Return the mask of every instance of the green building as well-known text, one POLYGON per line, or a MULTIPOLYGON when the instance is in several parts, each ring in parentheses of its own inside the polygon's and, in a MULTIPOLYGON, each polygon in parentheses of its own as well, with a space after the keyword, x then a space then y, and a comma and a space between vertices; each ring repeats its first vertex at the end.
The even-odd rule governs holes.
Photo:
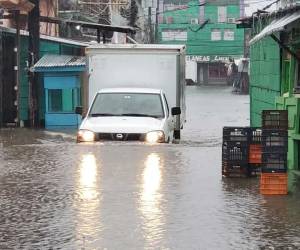
POLYGON ((227 71, 225 65, 230 58, 241 59, 244 55, 244 29, 236 29, 236 20, 244 15, 244 6, 243 1, 237 0, 218 0, 196 1, 186 1, 164 0, 159 7, 164 10, 158 17, 157 39, 159 43, 170 44, 186 44, 187 48, 187 66, 186 70, 187 78, 199 84, 222 83, 226 83, 227 71))
POLYGON ((289 170, 300 170, 299 164, 300 158, 300 56, 300 5, 294 4, 271 13, 260 14, 244 20, 241 25, 245 27, 250 27, 252 31, 252 39, 250 42, 250 99, 250 116, 251 126, 257 127, 261 126, 261 116, 262 110, 283 109, 288 110, 289 124, 288 163, 289 170))

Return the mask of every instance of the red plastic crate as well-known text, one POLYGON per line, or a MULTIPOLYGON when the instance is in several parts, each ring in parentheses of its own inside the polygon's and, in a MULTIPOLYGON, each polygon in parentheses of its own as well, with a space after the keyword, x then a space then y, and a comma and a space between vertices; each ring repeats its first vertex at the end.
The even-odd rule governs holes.
POLYGON ((286 195, 288 192, 288 178, 287 173, 261 173, 260 182, 260 193, 264 195, 286 195))
POLYGON ((250 144, 249 149, 249 163, 252 164, 261 164, 262 162, 262 145, 258 144, 250 144))

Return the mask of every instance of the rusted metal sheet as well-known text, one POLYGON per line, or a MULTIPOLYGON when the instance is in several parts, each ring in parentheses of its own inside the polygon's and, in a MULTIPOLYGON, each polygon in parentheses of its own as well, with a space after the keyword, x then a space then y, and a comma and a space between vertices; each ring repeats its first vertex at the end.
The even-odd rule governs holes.
POLYGON ((0 7, 1 7, 5 9, 12 10, 20 10, 22 12, 27 12, 31 11, 34 6, 30 1, 26 0, 0 0, 0 7))

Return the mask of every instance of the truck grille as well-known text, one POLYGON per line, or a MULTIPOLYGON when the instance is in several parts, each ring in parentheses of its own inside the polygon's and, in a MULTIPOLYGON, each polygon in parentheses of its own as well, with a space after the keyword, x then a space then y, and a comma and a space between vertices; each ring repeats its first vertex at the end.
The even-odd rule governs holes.
POLYGON ((97 136, 97 140, 103 141, 144 141, 145 139, 145 135, 140 133, 98 133, 97 136))

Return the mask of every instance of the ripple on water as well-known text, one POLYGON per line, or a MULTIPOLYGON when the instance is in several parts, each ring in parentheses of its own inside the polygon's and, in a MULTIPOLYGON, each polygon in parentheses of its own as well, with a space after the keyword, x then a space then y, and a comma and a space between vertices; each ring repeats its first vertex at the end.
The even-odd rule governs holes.
POLYGON ((258 178, 246 179, 222 179, 221 174, 221 153, 222 125, 247 124, 245 97, 235 95, 233 100, 227 89, 194 88, 188 99, 190 112, 186 117, 192 117, 185 127, 180 144, 147 145, 140 143, 113 142, 90 144, 76 144, 74 138, 57 132, 46 133, 42 131, 22 130, 10 130, 0 131, 0 249, 165 249, 266 249, 266 247, 300 249, 299 230, 300 232, 299 197, 295 194, 284 197, 265 197, 260 195, 258 178), (213 115, 217 109, 219 115, 213 115))

